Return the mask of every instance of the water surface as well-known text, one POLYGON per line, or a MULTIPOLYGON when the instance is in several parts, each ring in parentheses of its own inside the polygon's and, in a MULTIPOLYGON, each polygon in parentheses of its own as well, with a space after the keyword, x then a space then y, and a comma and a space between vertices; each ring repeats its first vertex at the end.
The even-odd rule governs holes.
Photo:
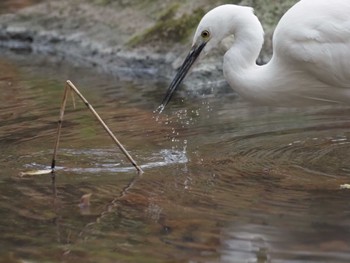
POLYGON ((162 80, 125 78, 105 74, 97 69, 89 69, 72 65, 61 59, 35 54, 15 54, 2 51, 0 61, 0 150, 0 248, 1 262, 233 262, 350 262, 350 191, 338 189, 342 183, 350 183, 349 108, 331 107, 300 109, 280 109, 254 106, 242 101, 234 94, 189 98, 178 95, 160 117, 152 113, 161 100, 168 83, 162 80), (64 121, 58 158, 55 185, 49 175, 19 177, 21 171, 49 168, 65 79, 72 80, 107 123, 145 172, 140 177, 84 106, 77 100, 75 109, 69 99, 64 121), (87 193, 92 193, 89 207, 79 208, 80 198, 87 193))

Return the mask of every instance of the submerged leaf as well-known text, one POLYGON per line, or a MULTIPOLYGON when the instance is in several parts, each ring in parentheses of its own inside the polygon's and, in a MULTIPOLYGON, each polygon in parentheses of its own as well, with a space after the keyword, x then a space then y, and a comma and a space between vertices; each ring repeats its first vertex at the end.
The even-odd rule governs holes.
POLYGON ((50 169, 46 169, 44 170, 35 170, 23 172, 20 172, 19 176, 21 177, 28 176, 43 175, 52 173, 52 170, 50 169))
POLYGON ((90 198, 92 194, 93 193, 87 193, 89 194, 85 194, 81 197, 79 207, 82 208, 86 208, 90 206, 90 198))

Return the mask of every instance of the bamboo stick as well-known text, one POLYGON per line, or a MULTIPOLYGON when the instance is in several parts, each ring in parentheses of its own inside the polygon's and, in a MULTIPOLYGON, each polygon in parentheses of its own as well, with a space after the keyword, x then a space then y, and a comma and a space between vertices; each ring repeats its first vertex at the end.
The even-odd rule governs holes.
POLYGON ((108 127, 106 124, 95 110, 93 107, 85 98, 76 87, 70 80, 67 80, 61 107, 60 115, 58 123, 57 135, 53 156, 51 168, 53 173, 54 172, 55 164, 56 163, 57 151, 58 148, 62 125, 64 112, 66 104, 68 93, 69 88, 76 93, 78 97, 82 100, 87 107, 92 113, 112 139, 127 158, 131 163, 137 170, 139 173, 143 173, 143 171, 140 166, 138 166, 136 162, 108 127))
POLYGON ((56 140, 54 148, 52 161, 51 166, 51 172, 54 173, 54 171, 56 163, 57 154, 61 132, 62 124, 63 121, 66 104, 67 99, 68 95, 69 87, 67 83, 64 90, 64 92, 63 99, 61 105, 60 113, 58 123, 57 133, 56 140))

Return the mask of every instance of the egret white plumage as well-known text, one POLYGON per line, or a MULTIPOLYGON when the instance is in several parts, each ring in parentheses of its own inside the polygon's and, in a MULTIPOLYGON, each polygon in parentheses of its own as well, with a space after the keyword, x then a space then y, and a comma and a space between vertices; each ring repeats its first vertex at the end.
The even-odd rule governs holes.
POLYGON ((163 110, 197 58, 208 53, 219 45, 226 37, 234 36, 234 42, 224 55, 223 64, 223 71, 225 78, 231 87, 245 99, 261 104, 283 106, 294 106, 330 103, 337 104, 350 104, 350 0, 301 0, 285 13, 276 27, 273 37, 273 55, 270 61, 265 65, 259 66, 256 62, 264 41, 264 32, 261 24, 255 15, 252 8, 234 5, 224 5, 214 8, 205 15, 200 22, 195 33, 191 50, 174 78, 162 103, 158 110, 163 110))

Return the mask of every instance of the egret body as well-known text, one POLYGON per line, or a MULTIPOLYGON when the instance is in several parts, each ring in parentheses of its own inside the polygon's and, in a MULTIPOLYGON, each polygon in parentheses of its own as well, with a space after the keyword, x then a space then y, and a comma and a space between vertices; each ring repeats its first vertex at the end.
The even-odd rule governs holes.
POLYGON ((223 61, 223 71, 225 78, 231 87, 245 99, 261 104, 283 106, 293 106, 329 103, 338 104, 350 104, 350 0, 301 0, 285 13, 276 27, 273 38, 273 56, 267 65, 258 66, 256 62, 264 41, 264 32, 261 24, 253 12, 253 8, 234 5, 223 5, 215 8, 207 13, 200 22, 195 33, 191 50, 169 87, 168 91, 159 109, 163 110, 197 58, 205 55, 218 46, 224 40, 233 35, 234 39, 232 46, 226 51, 223 61))

